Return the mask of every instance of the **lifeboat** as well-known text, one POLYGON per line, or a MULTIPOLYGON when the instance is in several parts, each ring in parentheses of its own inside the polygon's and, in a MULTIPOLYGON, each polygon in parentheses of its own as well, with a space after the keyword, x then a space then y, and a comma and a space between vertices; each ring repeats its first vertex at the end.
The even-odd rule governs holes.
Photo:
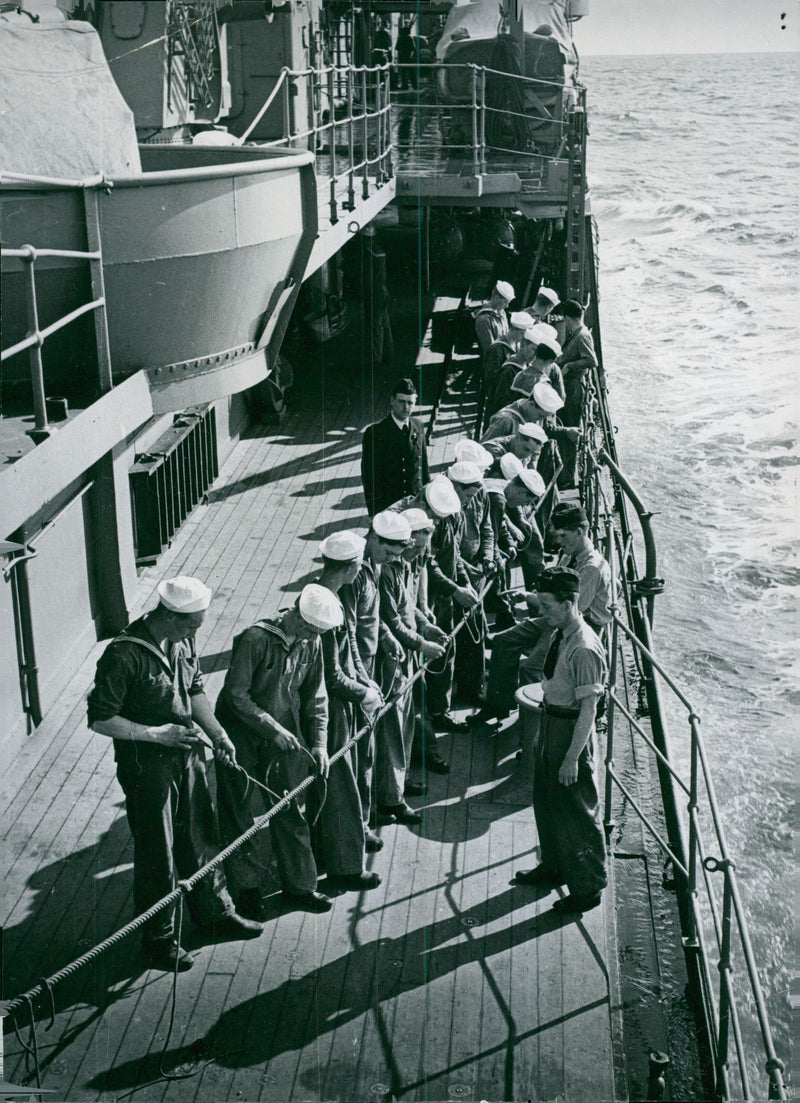
MULTIPOLYGON (((235 393, 263 379, 274 365, 317 232, 317 195, 312 155, 308 151, 240 146, 138 145, 130 112, 116 88, 94 27, 80 22, 34 24, 0 19, 0 57, 12 64, 18 80, 8 82, 0 125, 0 210, 4 250, 33 246, 35 254, 5 257, 1 276, 3 349, 11 348, 31 332, 30 306, 26 298, 30 267, 35 268, 37 323, 41 330, 97 297, 98 281, 85 257, 49 254, 100 252, 112 380, 116 383, 141 370, 147 373, 155 412, 168 412, 235 393)), ((47 393, 91 392, 97 374, 92 311, 45 339, 42 354, 47 393)), ((27 387, 28 356, 24 351, 4 363, 6 386, 27 387)))

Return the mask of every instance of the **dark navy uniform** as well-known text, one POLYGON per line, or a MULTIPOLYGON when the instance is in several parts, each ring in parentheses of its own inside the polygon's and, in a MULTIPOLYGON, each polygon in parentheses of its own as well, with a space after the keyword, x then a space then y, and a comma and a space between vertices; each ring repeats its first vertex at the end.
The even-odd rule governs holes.
POLYGON ((389 415, 381 421, 368 426, 363 435, 361 474, 368 513, 372 516, 408 495, 417 495, 429 478, 427 451, 424 429, 419 421, 412 417, 407 426, 402 427, 389 415))

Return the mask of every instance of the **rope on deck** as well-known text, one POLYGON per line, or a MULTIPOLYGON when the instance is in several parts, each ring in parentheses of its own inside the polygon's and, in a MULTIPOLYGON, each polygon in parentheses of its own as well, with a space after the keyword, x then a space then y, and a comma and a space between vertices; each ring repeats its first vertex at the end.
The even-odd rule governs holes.
MULTIPOLYGON (((287 792, 264 814, 256 819, 251 827, 221 851, 208 863, 187 879, 178 881, 176 888, 114 933, 47 978, 42 978, 37 985, 0 1006, 0 1017, 12 1016, 27 1007, 31 1009, 34 1002, 44 995, 53 996, 53 989, 96 960, 140 929, 160 913, 177 904, 203 880, 238 850, 267 827, 272 819, 315 782, 317 775, 310 775, 293 789, 287 792)), ((356 735, 330 757, 329 762, 331 766, 343 757, 365 736, 369 735, 381 717, 385 715, 398 699, 405 695, 428 668, 423 660, 415 674, 406 679, 356 735)), ((471 610, 467 610, 448 637, 450 646, 469 618, 471 610)), ((491 584, 490 578, 478 594, 481 605, 491 584)))

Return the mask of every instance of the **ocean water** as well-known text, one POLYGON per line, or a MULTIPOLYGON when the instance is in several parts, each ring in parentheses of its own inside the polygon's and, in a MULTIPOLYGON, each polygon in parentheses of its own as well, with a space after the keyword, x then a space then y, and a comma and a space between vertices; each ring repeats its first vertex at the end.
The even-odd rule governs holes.
MULTIPOLYGON (((792 967, 793 857, 791 827, 799 687, 796 680, 798 495, 796 438, 798 417, 798 141, 800 122, 800 59, 797 54, 589 57, 581 63, 590 103, 589 172, 593 211, 598 221, 603 349, 621 462, 653 512, 666 593, 656 601, 656 648, 701 715, 731 852, 736 863, 779 1053, 789 1058, 789 973, 792 967)), ((671 715, 671 734, 677 758, 686 758, 688 726, 681 711, 671 715)), ((748 1030, 748 1045, 757 1063, 757 1035, 748 1030)))

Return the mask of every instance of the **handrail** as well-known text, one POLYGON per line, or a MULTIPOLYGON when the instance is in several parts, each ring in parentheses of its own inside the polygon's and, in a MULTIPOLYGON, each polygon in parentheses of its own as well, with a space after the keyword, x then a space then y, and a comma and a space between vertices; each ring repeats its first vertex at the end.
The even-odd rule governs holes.
MULTIPOLYGON (((700 718, 689 698, 655 655, 651 633, 653 593, 633 586, 632 603, 645 603, 649 614, 629 626, 612 605, 612 670, 616 670, 619 633, 645 663, 646 677, 660 679, 686 711, 689 728, 690 776, 688 784, 664 752, 652 740, 609 687, 605 771, 605 823, 607 832, 613 831, 612 792, 615 787, 671 860, 682 884, 687 906, 684 943, 687 953, 696 955, 707 1022, 711 1028, 710 1042, 719 1098, 732 1098, 729 1080, 729 1049, 732 1036, 742 1099, 752 1099, 732 967, 733 945, 741 952, 763 1046, 770 1099, 787 1099, 783 1062, 777 1056, 746 917, 739 892, 735 863, 731 861, 714 782, 700 728, 700 718), (685 861, 666 841, 615 770, 613 754, 615 713, 619 711, 627 719, 631 730, 654 755, 660 766, 687 798, 688 841, 685 861), (700 826, 700 787, 701 781, 717 851, 713 855, 704 843, 700 826), (710 923, 714 931, 719 982, 718 999, 712 982, 710 949, 706 945, 704 926, 710 923), (719 872, 723 877, 721 913, 712 876, 719 872)), ((587 448, 596 498, 605 497, 600 480, 600 463, 608 469, 617 491, 622 490, 639 517, 646 552, 646 581, 656 581, 657 556, 651 518, 638 493, 606 450, 600 450, 595 458, 587 448)), ((616 589, 617 563, 623 580, 632 586, 625 560, 631 549, 613 539, 613 525, 607 512, 607 524, 613 593, 616 589)), ((650 702, 660 711, 660 699, 657 691, 650 702)), ((664 732, 667 726, 660 715, 657 722, 664 732)), ((678 839, 682 839, 682 828, 678 825, 678 839)))

